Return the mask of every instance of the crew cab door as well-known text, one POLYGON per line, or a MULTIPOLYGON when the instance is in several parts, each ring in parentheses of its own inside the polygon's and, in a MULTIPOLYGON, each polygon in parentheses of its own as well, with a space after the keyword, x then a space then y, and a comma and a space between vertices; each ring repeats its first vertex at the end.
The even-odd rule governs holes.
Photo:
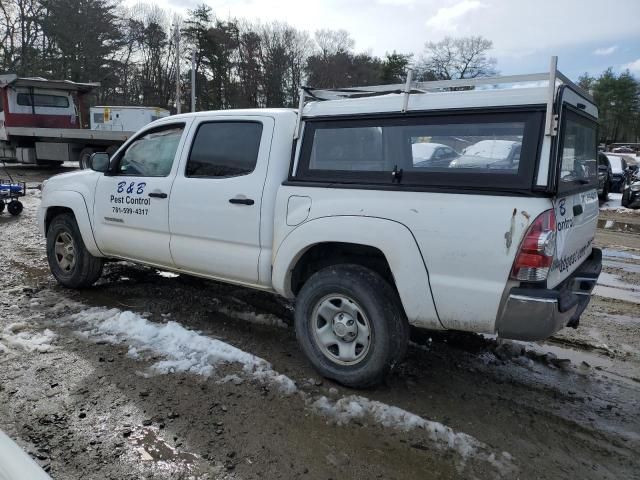
POLYGON ((96 243, 104 254, 162 266, 173 266, 169 246, 170 237, 168 220, 169 216, 169 197, 179 162, 177 160, 184 144, 185 123, 174 123, 146 130, 136 136, 112 161, 110 171, 99 179, 96 188, 94 209, 96 243))
POLYGON ((557 185, 557 193, 554 203, 557 225, 556 254, 548 279, 548 287, 553 287, 569 276, 590 254, 596 230, 599 207, 597 192, 598 183, 597 164, 597 109, 571 90, 565 88, 561 91, 559 105, 560 121, 556 147, 557 161, 556 165, 557 185))
POLYGON ((169 222, 171 234, 171 252, 177 267, 190 272, 251 285, 260 284, 258 265, 261 247, 260 236, 260 225, 263 190, 267 173, 271 140, 275 122, 271 117, 250 116, 221 116, 199 117, 191 129, 190 150, 176 178, 169 205, 169 222))

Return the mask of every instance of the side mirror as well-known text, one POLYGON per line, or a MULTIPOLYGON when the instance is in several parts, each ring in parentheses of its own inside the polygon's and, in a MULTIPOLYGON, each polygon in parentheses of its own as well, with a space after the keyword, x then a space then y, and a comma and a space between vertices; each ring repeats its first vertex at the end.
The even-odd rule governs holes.
POLYGON ((91 155, 89 161, 89 165, 92 170, 103 173, 108 171, 110 163, 109 160, 109 155, 105 152, 96 152, 91 155))

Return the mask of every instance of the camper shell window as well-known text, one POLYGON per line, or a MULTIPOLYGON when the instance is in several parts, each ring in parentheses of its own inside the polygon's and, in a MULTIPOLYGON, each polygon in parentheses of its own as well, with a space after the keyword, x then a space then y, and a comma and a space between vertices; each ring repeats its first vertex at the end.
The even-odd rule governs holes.
POLYGON ((361 117, 349 119, 306 119, 297 172, 291 180, 316 181, 337 184, 396 185, 400 188, 433 187, 522 190, 530 192, 539 155, 544 117, 543 107, 534 107, 516 111, 435 113, 395 116, 361 117))
POLYGON ((17 100, 18 105, 25 106, 45 107, 54 108, 69 108, 69 101, 68 97, 64 96, 45 94, 40 94, 18 93, 17 100))

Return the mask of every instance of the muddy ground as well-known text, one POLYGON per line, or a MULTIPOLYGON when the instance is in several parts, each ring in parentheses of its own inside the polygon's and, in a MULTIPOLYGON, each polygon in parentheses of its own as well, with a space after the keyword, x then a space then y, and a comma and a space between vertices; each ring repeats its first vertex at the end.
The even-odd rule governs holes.
MULTIPOLYGON (((40 192, 31 188, 21 217, 0 216, 0 428, 13 438, 55 479, 128 479, 147 478, 254 479, 258 478, 349 479, 523 478, 640 479, 640 213, 603 209, 596 242, 605 249, 605 275, 577 330, 565 329, 544 343, 499 342, 490 337, 456 333, 415 332, 407 358, 381 387, 355 392, 318 377, 302 356, 289 323, 291 306, 271 295, 185 276, 169 276, 152 269, 121 262, 108 264, 98 285, 82 292, 61 289, 48 272, 42 241, 34 226, 40 192), (248 373, 237 364, 217 365, 211 374, 170 368, 163 374, 153 367, 164 360, 161 350, 134 355, 131 336, 101 337, 80 324, 74 315, 91 307, 134 312, 136 318, 159 328, 171 322, 199 333, 198 339, 224 342, 269 361, 274 371, 295 381, 296 391, 284 392, 279 383, 248 373), (316 407, 323 396, 332 405, 359 404, 371 407, 365 413, 342 418, 316 407), (433 425, 445 432, 444 437, 433 433, 433 425)), ((22 167, 11 171, 33 187, 55 171, 22 167)))

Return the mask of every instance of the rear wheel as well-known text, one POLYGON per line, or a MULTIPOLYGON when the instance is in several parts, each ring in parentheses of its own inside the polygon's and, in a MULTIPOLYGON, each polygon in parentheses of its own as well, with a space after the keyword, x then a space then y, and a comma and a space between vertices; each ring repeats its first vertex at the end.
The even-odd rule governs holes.
POLYGON ((312 275, 302 288, 296 302, 295 318, 296 334, 302 350, 320 374, 347 386, 359 388, 367 387, 381 382, 395 364, 402 360, 407 349, 409 331, 408 324, 396 293, 390 285, 376 272, 358 265, 345 264, 327 267, 312 275))
POLYGON ((91 286, 100 276, 102 272, 103 260, 90 254, 86 248, 74 217, 70 214, 60 214, 53 219, 47 231, 47 258, 52 273, 58 282, 62 285, 69 288, 83 288, 91 286))
POLYGON ((5 204, 3 200, 0 200, 0 213, 2 213, 3 212, 5 208, 5 204))

